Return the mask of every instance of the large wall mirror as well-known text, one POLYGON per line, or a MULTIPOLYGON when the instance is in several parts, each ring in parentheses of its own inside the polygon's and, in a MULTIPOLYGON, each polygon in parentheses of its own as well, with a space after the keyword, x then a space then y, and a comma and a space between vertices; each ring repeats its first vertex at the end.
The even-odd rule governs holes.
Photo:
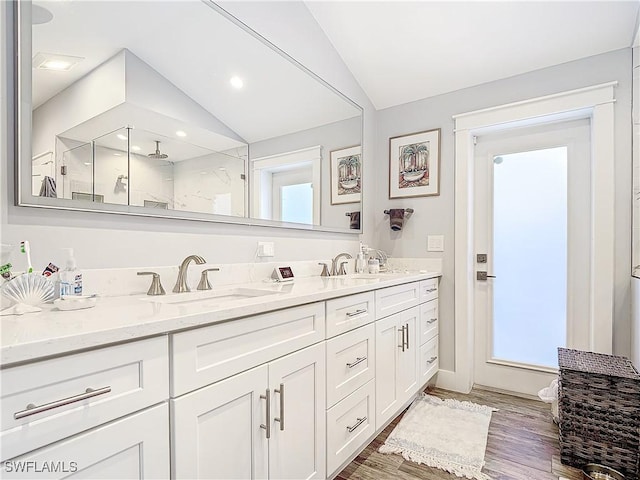
POLYGON ((18 80, 19 164, 18 201, 20 205, 305 228, 359 233, 362 201, 361 156, 363 117, 361 108, 208 0, 114 2, 106 0, 14 2, 19 56, 18 80))

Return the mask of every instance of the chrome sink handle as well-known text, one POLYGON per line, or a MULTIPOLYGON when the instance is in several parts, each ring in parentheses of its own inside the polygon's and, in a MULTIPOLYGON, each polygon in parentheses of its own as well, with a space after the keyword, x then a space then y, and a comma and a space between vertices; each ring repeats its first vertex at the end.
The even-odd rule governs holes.
POLYGON ((147 292, 147 295, 155 296, 156 295, 165 295, 165 291, 161 283, 160 279, 160 275, 154 272, 148 272, 137 272, 137 275, 152 275, 152 282, 147 292))
POLYGON ((327 263, 325 263, 321 262, 317 264, 323 266, 323 268, 320 276, 322 277, 326 277, 330 276, 330 274, 328 270, 328 266, 327 263))
POLYGON ((197 287, 197 290, 210 290, 213 288, 212 287, 208 279, 208 272, 213 271, 218 271, 221 269, 217 268, 208 268, 210 269, 205 269, 201 272, 201 276, 200 281, 197 287))
POLYGON ((192 260, 197 264, 206 264, 205 260, 200 256, 196 255, 190 255, 184 259, 180 266, 176 283, 173 289, 173 293, 178 293, 189 292, 190 290, 187 284, 187 270, 189 265, 192 260))

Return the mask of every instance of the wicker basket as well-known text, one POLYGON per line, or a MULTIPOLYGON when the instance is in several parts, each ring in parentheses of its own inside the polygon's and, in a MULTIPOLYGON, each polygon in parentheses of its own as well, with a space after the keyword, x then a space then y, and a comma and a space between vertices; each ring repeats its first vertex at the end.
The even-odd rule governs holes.
POLYGON ((622 357, 558 348, 560 370, 559 395, 559 421, 561 456, 562 463, 579 468, 594 462, 614 468, 630 479, 640 479, 640 376, 629 360, 622 357))

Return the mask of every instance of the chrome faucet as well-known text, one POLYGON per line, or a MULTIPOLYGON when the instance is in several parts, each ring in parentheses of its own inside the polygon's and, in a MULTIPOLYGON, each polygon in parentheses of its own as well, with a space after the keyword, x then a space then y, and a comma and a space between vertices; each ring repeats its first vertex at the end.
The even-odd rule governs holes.
POLYGON ((187 272, 188 266, 192 260, 197 264, 205 264, 206 262, 201 256, 195 255, 190 255, 184 259, 180 266, 176 283, 173 289, 173 293, 178 293, 189 292, 190 290, 187 284, 187 272))
POLYGON ((332 267, 331 274, 332 276, 339 275, 346 275, 346 271, 344 268, 344 264, 342 263, 338 266, 338 260, 343 257, 349 259, 354 258, 348 253, 339 253, 332 261, 332 267))

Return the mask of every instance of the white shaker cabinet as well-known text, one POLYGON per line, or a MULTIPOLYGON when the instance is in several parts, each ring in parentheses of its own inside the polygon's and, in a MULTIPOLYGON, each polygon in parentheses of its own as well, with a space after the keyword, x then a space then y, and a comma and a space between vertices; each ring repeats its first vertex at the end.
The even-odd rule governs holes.
POLYGON ((59 479, 63 478, 92 479, 164 479, 169 477, 169 438, 168 409, 167 402, 57 442, 27 454, 3 462, 2 478, 31 479, 59 479))
POLYGON ((377 321, 375 342, 376 354, 376 426, 379 428, 394 416, 419 388, 418 381, 418 360, 417 327, 419 323, 419 307, 413 307, 377 321))
POLYGON ((317 344, 172 400, 172 439, 173 449, 172 468, 173 478, 242 479, 325 479, 325 405, 324 398, 325 364, 324 345, 317 344))

